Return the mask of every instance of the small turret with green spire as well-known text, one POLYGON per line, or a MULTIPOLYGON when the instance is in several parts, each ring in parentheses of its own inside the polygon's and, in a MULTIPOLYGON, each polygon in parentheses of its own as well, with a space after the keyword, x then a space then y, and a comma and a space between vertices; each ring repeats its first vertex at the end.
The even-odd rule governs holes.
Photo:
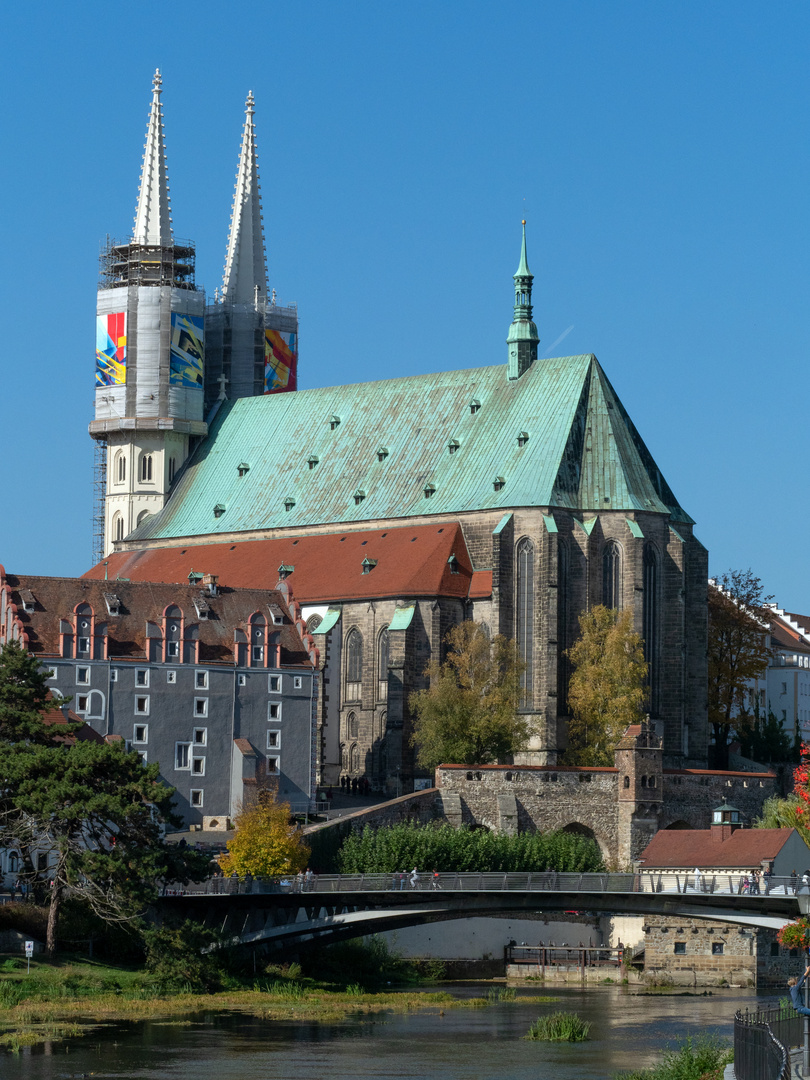
POLYGON ((532 288, 533 276, 529 269, 527 260, 525 220, 522 221, 523 230, 520 263, 514 276, 515 286, 515 296, 514 315, 507 339, 508 351, 508 376, 510 380, 520 378, 536 360, 539 337, 535 324, 532 320, 532 288))

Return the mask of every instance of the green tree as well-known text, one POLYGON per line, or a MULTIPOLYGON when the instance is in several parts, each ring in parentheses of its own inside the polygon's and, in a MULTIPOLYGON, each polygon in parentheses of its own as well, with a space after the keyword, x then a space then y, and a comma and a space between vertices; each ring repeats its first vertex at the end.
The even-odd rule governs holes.
POLYGON ((416 747, 418 763, 425 768, 434 768, 440 763, 483 764, 501 761, 524 749, 530 736, 530 726, 526 717, 518 713, 520 694, 520 678, 525 665, 519 659, 515 642, 498 634, 491 642, 480 624, 467 620, 453 627, 445 637, 449 648, 445 662, 432 661, 426 673, 430 681, 429 687, 411 694, 409 704, 414 716, 414 727, 411 742, 416 747))
POLYGON ((158 781, 158 764, 143 766, 137 754, 125 752, 119 745, 84 741, 69 745, 38 746, 31 743, 0 743, 0 771, 9 797, 0 820, 4 843, 20 850, 29 880, 46 884, 48 900, 47 951, 52 955, 56 949, 59 911, 65 895, 75 890, 98 916, 109 922, 136 921, 157 897, 162 882, 200 880, 208 874, 208 859, 195 852, 165 843, 165 823, 180 825, 172 810, 173 790, 158 781))
POLYGON ((227 844, 228 854, 219 858, 219 863, 224 873, 241 876, 267 877, 299 872, 307 866, 310 853, 298 828, 292 820, 288 803, 278 802, 271 792, 261 792, 257 804, 241 809, 235 820, 235 835, 227 844))
POLYGON ((760 717, 757 705, 753 715, 738 716, 735 722, 735 727, 741 746, 741 755, 762 763, 798 763, 800 746, 799 742, 791 737, 773 711, 769 709, 767 718, 760 717))
POLYGON ((783 798, 776 796, 766 799, 763 804, 760 816, 753 821, 754 828, 774 829, 778 828, 797 829, 806 843, 810 844, 810 830, 805 819, 805 812, 803 804, 797 796, 792 793, 783 798))
POLYGON ((629 609, 621 612, 599 605, 580 616, 580 637, 567 653, 573 669, 570 681, 568 700, 573 715, 569 723, 569 744, 564 756, 565 763, 586 766, 608 766, 614 763, 613 750, 629 724, 642 720, 646 694, 647 665, 643 656, 642 638, 632 630, 632 613, 629 609))
POLYGON ((766 605, 772 598, 764 596, 762 582, 750 571, 731 571, 725 573, 708 586, 708 717, 712 733, 711 764, 716 769, 728 769, 729 747, 737 725, 745 725, 754 710, 748 706, 752 686, 766 671, 771 652, 768 643, 770 613, 766 605))
MULTIPOLYGON (((23 740, 40 744, 52 743, 52 734, 42 721, 43 714, 49 707, 50 688, 47 683, 47 674, 38 660, 34 658, 15 640, 6 643, 0 650, 0 738, 13 742, 23 740)), ((60 735, 65 735, 65 726, 60 726, 60 735)))

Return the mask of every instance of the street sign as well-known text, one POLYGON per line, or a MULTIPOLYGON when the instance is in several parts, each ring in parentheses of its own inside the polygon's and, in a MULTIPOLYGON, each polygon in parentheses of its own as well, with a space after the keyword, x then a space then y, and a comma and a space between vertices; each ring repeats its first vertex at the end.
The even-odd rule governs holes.
POLYGON ((32 956, 34 951, 34 940, 25 940, 25 954, 28 958, 32 956))

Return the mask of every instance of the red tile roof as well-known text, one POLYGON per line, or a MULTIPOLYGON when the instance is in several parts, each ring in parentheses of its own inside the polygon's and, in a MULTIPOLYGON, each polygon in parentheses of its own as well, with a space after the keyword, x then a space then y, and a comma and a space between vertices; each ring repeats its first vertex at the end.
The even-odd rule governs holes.
POLYGON ((236 588, 273 588, 278 580, 278 568, 282 565, 295 567, 287 579, 298 603, 330 602, 358 598, 441 596, 464 598, 471 594, 480 597, 491 595, 491 570, 474 573, 461 528, 457 523, 322 534, 194 545, 190 544, 115 553, 83 575, 93 579, 122 577, 135 581, 186 583, 190 570, 218 575, 220 583, 236 588), (370 572, 363 574, 363 559, 376 560, 370 572), (454 554, 458 572, 453 574, 449 560, 454 554))
POLYGON ((724 840, 713 839, 712 829, 700 830, 662 830, 657 832, 640 856, 645 870, 651 869, 732 868, 756 867, 765 859, 773 859, 796 831, 795 829, 757 829, 737 828, 724 840))
POLYGON ((42 721, 46 726, 54 728, 70 725, 81 725, 70 735, 54 732, 53 737, 55 742, 70 745, 78 741, 104 742, 104 738, 80 717, 66 706, 60 707, 53 703, 42 715, 42 721))

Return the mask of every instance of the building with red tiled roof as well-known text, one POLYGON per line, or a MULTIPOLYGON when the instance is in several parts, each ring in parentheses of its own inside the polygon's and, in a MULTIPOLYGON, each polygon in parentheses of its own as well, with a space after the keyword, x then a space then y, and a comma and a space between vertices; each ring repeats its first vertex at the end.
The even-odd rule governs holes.
MULTIPOLYGON (((271 787, 296 808, 310 809, 315 795, 315 737, 314 706, 317 696, 319 653, 288 587, 243 589, 220 586, 212 574, 190 573, 181 584, 125 580, 72 579, 10 574, 0 565, 0 649, 7 640, 17 640, 48 669, 52 697, 71 699, 68 714, 85 723, 76 736, 123 741, 145 761, 158 762, 163 780, 176 789, 177 808, 188 826, 199 827, 234 816, 243 800, 252 797, 258 786, 271 787)), ((45 718, 47 724, 65 723, 64 710, 54 705, 45 718)))

